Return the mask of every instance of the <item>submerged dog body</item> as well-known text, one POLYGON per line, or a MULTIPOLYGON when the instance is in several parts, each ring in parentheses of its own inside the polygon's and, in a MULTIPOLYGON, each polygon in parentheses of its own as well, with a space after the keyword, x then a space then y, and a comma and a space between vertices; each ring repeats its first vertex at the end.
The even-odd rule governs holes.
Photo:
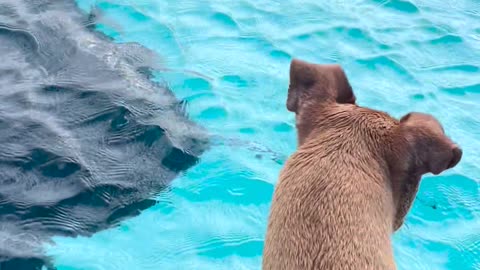
POLYGON ((263 261, 263 270, 328 269, 395 269, 390 235, 401 226, 415 196, 421 176, 429 172, 437 174, 456 165, 462 156, 461 150, 446 137, 440 124, 431 116, 418 113, 410 113, 398 121, 385 113, 357 106, 353 92, 343 71, 339 66, 316 65, 293 59, 290 72, 290 83, 287 108, 296 114, 299 147, 286 163, 280 175, 273 199, 266 238, 263 261))

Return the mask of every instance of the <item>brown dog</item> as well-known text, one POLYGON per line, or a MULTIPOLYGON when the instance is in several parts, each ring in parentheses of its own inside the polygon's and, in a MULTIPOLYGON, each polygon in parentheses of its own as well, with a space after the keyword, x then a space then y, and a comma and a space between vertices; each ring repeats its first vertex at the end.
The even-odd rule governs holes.
POLYGON ((429 173, 437 174, 456 165, 461 160, 462 150, 445 136, 442 126, 430 115, 419 113, 409 113, 398 121, 385 113, 358 106, 350 85, 341 67, 337 65, 317 65, 293 59, 290 68, 290 84, 287 103, 288 110, 296 113, 296 120, 299 148, 287 161, 282 171, 274 194, 266 237, 263 260, 263 270, 298 270, 302 269, 337 270, 373 270, 396 269, 391 244, 391 234, 401 226, 415 196, 422 175, 429 173))

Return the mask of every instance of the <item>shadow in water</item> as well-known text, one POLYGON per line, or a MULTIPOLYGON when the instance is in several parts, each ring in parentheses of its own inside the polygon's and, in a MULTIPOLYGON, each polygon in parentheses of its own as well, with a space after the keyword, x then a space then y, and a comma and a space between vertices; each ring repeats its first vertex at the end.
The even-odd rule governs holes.
POLYGON ((176 99, 168 89, 149 80, 149 70, 155 65, 155 54, 137 44, 115 44, 108 38, 92 30, 92 17, 82 13, 72 0, 0 0, 0 107, 0 270, 39 269, 49 263, 42 253, 41 245, 53 235, 86 236, 115 225, 121 220, 135 215, 154 204, 153 196, 167 186, 178 174, 194 165, 208 146, 208 139, 203 129, 187 119, 183 110, 184 104, 176 99))

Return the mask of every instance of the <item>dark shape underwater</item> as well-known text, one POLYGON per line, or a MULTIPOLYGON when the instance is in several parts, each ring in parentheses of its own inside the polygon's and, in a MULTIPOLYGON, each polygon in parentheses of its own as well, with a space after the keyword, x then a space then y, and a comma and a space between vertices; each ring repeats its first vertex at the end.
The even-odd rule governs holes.
POLYGON ((122 219, 133 216, 154 204, 153 196, 160 191, 181 172, 194 165, 208 146, 207 137, 203 129, 187 119, 183 113, 184 104, 178 101, 168 89, 149 80, 150 60, 156 55, 137 44, 115 44, 109 38, 92 30, 91 16, 82 13, 72 0, 0 0, 0 239, 0 270, 40 269, 45 265, 52 268, 40 247, 54 235, 73 236, 87 236, 115 225, 122 219))

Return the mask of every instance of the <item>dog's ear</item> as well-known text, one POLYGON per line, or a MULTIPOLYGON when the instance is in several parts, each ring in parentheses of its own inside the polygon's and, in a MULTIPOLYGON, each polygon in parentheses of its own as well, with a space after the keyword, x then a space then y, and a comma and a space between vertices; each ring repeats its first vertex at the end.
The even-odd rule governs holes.
POLYGON ((452 142, 444 133, 444 130, 438 121, 430 115, 421 113, 410 113, 401 118, 400 124, 404 133, 405 137, 410 143, 414 152, 412 156, 415 158, 415 164, 417 172, 421 174, 426 173, 432 173, 437 175, 448 169, 452 168, 458 164, 462 157, 462 151, 460 147, 452 142))
POLYGON ((292 59, 290 67, 290 83, 288 91, 287 107, 288 111, 297 112, 302 103, 306 101, 321 102, 330 101, 340 103, 347 103, 354 104, 356 99, 345 73, 339 65, 328 65, 314 64, 296 59, 292 59))

